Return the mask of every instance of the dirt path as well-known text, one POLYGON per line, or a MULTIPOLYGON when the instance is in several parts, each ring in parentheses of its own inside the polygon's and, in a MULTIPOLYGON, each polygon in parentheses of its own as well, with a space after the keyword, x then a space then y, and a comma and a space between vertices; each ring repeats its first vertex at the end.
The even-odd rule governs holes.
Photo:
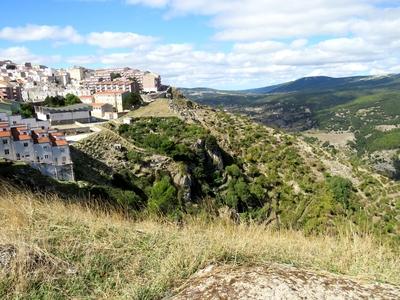
POLYGON ((219 266, 211 266, 195 274, 183 287, 178 290, 176 295, 167 299, 179 300, 188 299, 198 300, 221 299, 293 299, 400 299, 400 287, 384 284, 362 282, 340 276, 336 276, 331 274, 321 274, 288 266, 278 265, 272 265, 263 267, 241 267, 219 266))

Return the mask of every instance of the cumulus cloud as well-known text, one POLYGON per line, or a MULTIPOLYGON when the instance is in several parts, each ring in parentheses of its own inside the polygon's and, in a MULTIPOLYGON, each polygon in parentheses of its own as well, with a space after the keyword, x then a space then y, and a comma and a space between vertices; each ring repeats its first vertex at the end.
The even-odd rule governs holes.
POLYGON ((61 58, 62 57, 58 55, 48 56, 42 56, 31 53, 29 49, 25 47, 8 47, 10 48, 1 49, 0 47, 0 60, 8 60, 8 59, 18 63, 31 62, 41 64, 56 63, 60 62, 61 58))
MULTIPOLYGON (((187 43, 175 44, 163 44, 155 37, 132 32, 94 32, 86 34, 79 33, 72 27, 29 25, 22 27, 0 29, 0 39, 8 39, 13 41, 48 40, 63 42, 83 43, 99 48, 98 55, 83 55, 63 58, 70 64, 113 66, 128 66, 152 70, 162 74, 165 82, 175 85, 186 86, 208 86, 220 88, 246 88, 278 83, 304 76, 318 75, 341 76, 360 74, 381 74, 387 72, 400 72, 400 6, 394 0, 389 7, 380 5, 383 0, 308 0, 298 1, 250 0, 125 0, 129 5, 144 5, 163 11, 166 18, 171 18, 194 14, 206 16, 215 32, 210 38, 214 47, 187 43), (206 49, 218 49, 219 44, 224 46, 219 50, 203 50, 206 49)), ((10 50, 12 55, 42 60, 41 56, 35 56, 25 48, 10 50)))
POLYGON ((0 30, 0 39, 16 42, 43 41, 48 40, 56 42, 56 44, 69 43, 85 43, 102 48, 126 48, 141 47, 155 42, 157 38, 150 36, 142 35, 131 32, 113 32, 109 31, 101 32, 93 32, 86 35, 80 34, 71 26, 64 27, 44 25, 31 25, 33 24, 20 27, 5 27, 0 30))
POLYGON ((69 42, 76 43, 82 42, 83 38, 77 32, 73 27, 69 26, 64 27, 43 25, 28 25, 21 27, 5 27, 0 30, 0 39, 3 39, 17 42, 36 41, 44 40, 63 41, 69 42))
POLYGON ((130 32, 93 32, 88 35, 87 39, 87 43, 91 45, 100 47, 101 48, 130 48, 138 46, 143 46, 143 45, 155 42, 157 40, 155 37, 142 35, 130 32))

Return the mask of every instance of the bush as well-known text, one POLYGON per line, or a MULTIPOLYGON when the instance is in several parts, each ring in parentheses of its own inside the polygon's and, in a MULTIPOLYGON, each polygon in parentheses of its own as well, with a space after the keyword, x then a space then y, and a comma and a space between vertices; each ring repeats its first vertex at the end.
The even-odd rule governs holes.
POLYGON ((177 191, 171 182, 171 180, 168 176, 164 176, 161 180, 155 182, 151 190, 150 194, 150 198, 148 202, 148 208, 150 212, 157 213, 166 214, 171 213, 178 208, 177 191))
POLYGON ((349 201, 353 187, 352 182, 348 179, 343 178, 339 176, 332 176, 334 177, 329 177, 327 181, 330 188, 333 194, 334 199, 339 202, 343 204, 345 208, 349 208, 349 201))

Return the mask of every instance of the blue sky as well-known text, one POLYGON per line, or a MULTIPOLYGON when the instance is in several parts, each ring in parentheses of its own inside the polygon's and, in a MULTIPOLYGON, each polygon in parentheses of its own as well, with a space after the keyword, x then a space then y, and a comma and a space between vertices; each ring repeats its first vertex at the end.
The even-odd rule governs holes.
POLYGON ((203 86, 226 89, 239 89, 263 86, 314 75, 342 76, 372 74, 377 75, 400 72, 400 1, 370 0, 305 0, 301 1, 269 0, 46 0, 37 1, 15 0, 2 2, 2 11, 9 11, 13 17, 0 18, 0 59, 11 59, 19 62, 30 61, 54 67, 67 67, 74 64, 92 67, 127 66, 151 70, 161 74, 165 82, 173 85, 190 87, 203 86))

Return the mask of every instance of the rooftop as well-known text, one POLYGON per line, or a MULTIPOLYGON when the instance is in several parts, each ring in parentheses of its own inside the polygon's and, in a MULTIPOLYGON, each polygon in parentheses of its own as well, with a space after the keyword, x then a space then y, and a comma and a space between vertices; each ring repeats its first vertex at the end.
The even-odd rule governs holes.
POLYGON ((9 137, 11 137, 11 132, 9 131, 0 131, 0 138, 9 137))
POLYGON ((36 111, 40 111, 46 113, 68 112, 75 111, 89 111, 91 110, 91 106, 86 104, 80 103, 81 104, 76 104, 68 106, 60 107, 52 107, 36 106, 35 109, 36 111))

